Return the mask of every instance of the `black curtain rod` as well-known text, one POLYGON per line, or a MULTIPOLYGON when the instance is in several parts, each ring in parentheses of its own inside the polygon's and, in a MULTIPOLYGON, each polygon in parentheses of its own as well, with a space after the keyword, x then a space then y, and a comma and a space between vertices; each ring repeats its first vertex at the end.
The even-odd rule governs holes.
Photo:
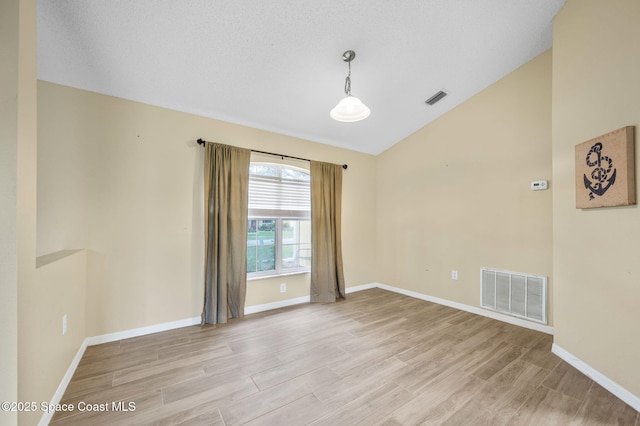
MULTIPOLYGON (((274 153, 264 151, 256 150, 251 149, 252 152, 270 155, 276 156, 284 158, 284 157, 294 159, 305 161, 311 161, 311 160, 303 158, 292 156, 274 153)), ((197 141, 198 144, 203 146, 204 147, 206 143, 206 141, 200 138, 197 141)), ((348 165, 343 163, 342 168, 346 170, 348 167, 348 165)))

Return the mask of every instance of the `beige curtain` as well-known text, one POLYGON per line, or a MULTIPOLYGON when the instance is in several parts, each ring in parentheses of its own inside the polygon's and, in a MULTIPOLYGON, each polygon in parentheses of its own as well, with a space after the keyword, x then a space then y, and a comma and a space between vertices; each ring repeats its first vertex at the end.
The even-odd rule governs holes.
POLYGON ((246 289, 247 257, 248 180, 249 176, 250 150, 221 144, 207 143, 205 149, 204 170, 205 178, 205 297, 202 315, 202 323, 214 324, 227 322, 228 318, 243 318, 246 289))
POLYGON ((341 236, 341 208, 342 186, 342 165, 311 161, 310 165, 311 179, 311 210, 312 232, 312 254, 310 296, 311 302, 335 302, 337 298, 345 298, 345 288, 342 257, 341 236))

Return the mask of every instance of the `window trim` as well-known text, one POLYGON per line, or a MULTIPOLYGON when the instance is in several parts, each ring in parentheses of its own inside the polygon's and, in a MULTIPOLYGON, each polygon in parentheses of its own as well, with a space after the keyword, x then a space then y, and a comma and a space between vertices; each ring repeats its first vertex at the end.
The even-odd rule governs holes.
MULTIPOLYGON (((276 221, 275 256, 275 270, 247 272, 247 279, 249 280, 290 275, 308 273, 311 269, 310 265, 296 268, 282 268, 282 255, 284 239, 283 229, 283 221, 287 220, 304 221, 311 221, 310 200, 310 170, 288 161, 275 161, 271 158, 267 159, 260 156, 255 159, 252 153, 251 165, 263 164, 275 167, 275 176, 256 174, 250 174, 250 185, 253 177, 269 187, 268 181, 278 182, 288 188, 294 187, 300 184, 308 185, 309 201, 308 210, 299 210, 300 206, 298 203, 282 205, 277 209, 273 209, 257 201, 254 206, 249 208, 247 220, 272 220, 276 221), (308 176, 308 179, 299 179, 283 176, 283 169, 298 171, 308 176)), ((257 200, 264 199, 257 194, 257 200)))
POLYGON ((255 220, 273 220, 276 222, 275 239, 275 270, 247 272, 247 280, 253 279, 282 276, 306 273, 308 273, 312 270, 310 266, 306 267, 306 266, 295 268, 282 268, 282 247, 283 245, 282 222, 286 220, 294 220, 299 221, 306 220, 310 220, 310 218, 291 217, 257 216, 249 216, 246 221, 255 220))
POLYGON ((278 274, 273 273, 268 275, 261 275, 255 276, 253 275, 254 273, 247 274, 247 281, 251 281, 265 279, 275 278, 289 276, 305 274, 311 273, 310 269, 308 270, 303 270, 291 272, 286 272, 278 274))

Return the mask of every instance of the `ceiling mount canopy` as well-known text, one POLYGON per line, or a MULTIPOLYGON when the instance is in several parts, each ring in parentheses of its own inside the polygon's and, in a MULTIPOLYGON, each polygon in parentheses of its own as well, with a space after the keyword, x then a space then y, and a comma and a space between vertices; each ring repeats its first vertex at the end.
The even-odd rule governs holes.
POLYGON ((344 122, 354 122, 362 120, 366 118, 370 115, 370 109, 358 98, 351 95, 351 62, 355 59, 356 53, 352 50, 348 50, 343 53, 342 60, 348 63, 348 74, 345 80, 345 84, 344 89, 346 96, 330 111, 330 115, 334 120, 344 122))

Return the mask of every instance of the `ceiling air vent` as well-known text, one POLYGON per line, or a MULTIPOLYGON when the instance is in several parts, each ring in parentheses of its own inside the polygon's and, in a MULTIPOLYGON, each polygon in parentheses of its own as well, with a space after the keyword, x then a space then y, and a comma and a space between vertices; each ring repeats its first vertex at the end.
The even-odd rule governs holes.
POLYGON ((428 105, 433 105, 439 101, 447 95, 447 93, 443 91, 439 91, 427 100, 424 102, 428 105))

